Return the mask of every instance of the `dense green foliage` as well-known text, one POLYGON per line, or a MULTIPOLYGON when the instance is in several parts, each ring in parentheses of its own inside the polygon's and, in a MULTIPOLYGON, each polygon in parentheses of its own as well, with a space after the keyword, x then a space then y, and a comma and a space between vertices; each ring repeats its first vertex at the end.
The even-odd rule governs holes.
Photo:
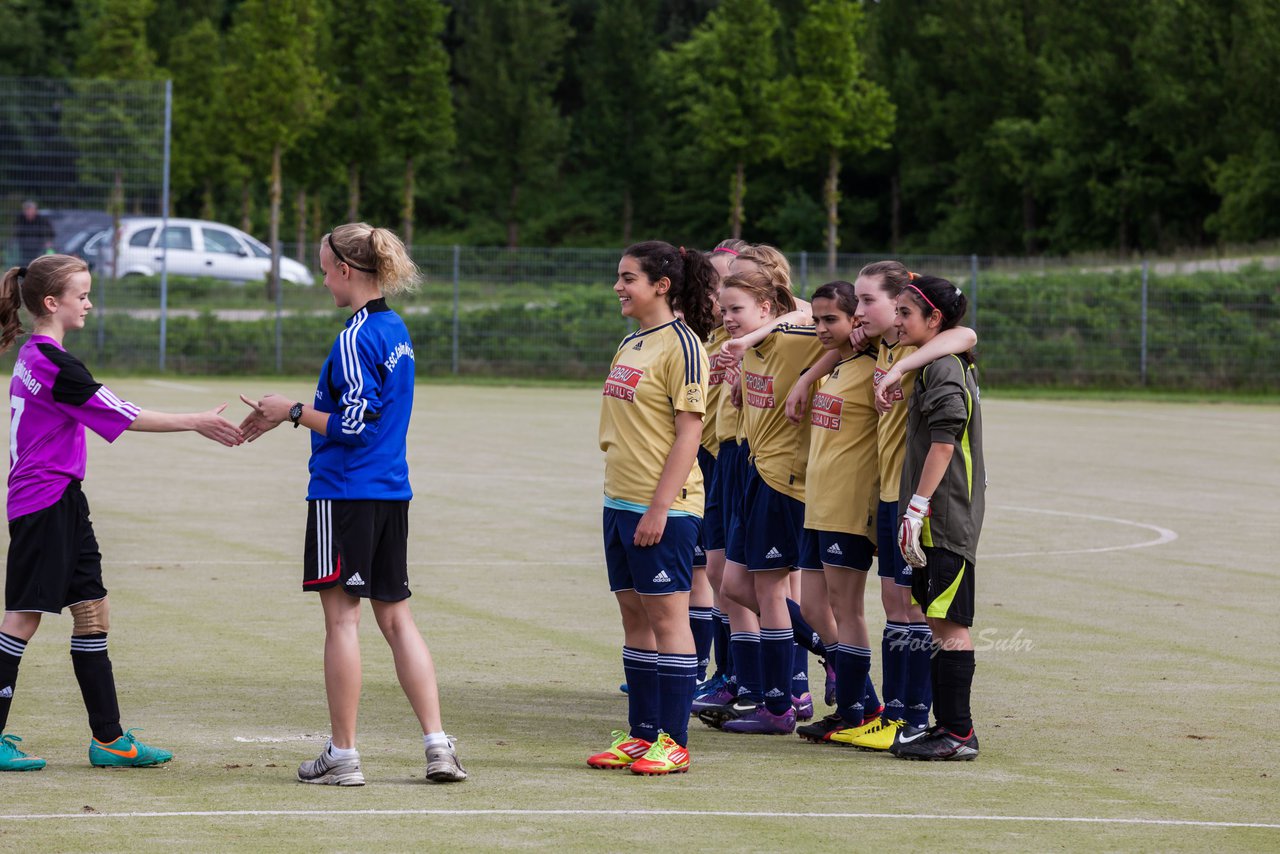
POLYGON ((614 246, 653 235, 705 247, 739 226, 746 238, 811 251, 835 242, 845 250, 1060 254, 1090 250, 1146 251, 1280 237, 1280 6, 1272 0, 1088 0, 1036 4, 1018 0, 683 0, 67 0, 0 0, 0 75, 174 79, 174 212, 241 222, 265 234, 273 154, 283 165, 284 234, 312 239, 324 225, 353 216, 397 226, 422 243, 614 246))
MULTIPOLYGON (((1019 274, 982 273, 977 286, 977 311, 968 319, 979 331, 978 363, 984 387, 1137 388, 1172 390, 1269 391, 1280 385, 1280 273, 1254 266, 1232 274, 1208 273, 1151 277, 1148 296, 1146 382, 1142 373, 1141 273, 1069 271, 1019 274)), ((459 282, 458 374, 591 380, 602 376, 620 340, 630 329, 610 288, 593 282, 531 283, 523 278, 503 284, 490 277, 459 282)), ((230 375, 275 372, 274 317, 253 303, 257 288, 176 277, 171 280, 170 302, 188 309, 169 317, 167 363, 177 373, 230 375)), ((109 365, 113 371, 154 371, 160 330, 151 307, 157 303, 158 281, 130 278, 95 297, 99 312, 68 346, 92 364, 109 365)), ((289 287, 286 292, 282 358, 285 373, 310 375, 347 317, 320 288, 289 287)), ((415 341, 418 371, 427 376, 453 373, 454 324, 452 283, 445 281, 395 301, 415 341)), ((972 298, 974 283, 958 279, 972 298)))

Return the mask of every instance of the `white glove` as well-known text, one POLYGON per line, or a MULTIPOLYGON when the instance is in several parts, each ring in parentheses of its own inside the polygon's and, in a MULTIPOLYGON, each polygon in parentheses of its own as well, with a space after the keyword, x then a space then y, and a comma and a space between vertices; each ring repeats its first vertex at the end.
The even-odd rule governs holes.
POLYGON ((925 517, 929 515, 930 498, 914 494, 904 515, 901 520, 898 532, 899 548, 907 564, 914 568, 926 567, 927 561, 920 542, 925 517))

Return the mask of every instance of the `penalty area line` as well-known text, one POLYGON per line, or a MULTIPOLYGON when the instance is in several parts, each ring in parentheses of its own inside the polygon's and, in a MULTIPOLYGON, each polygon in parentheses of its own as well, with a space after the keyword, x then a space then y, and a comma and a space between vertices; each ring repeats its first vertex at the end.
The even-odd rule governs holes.
POLYGON ((419 816, 462 817, 505 816, 521 817, 556 816, 676 817, 710 818, 833 819, 934 821, 972 821, 1097 824, 1220 828, 1246 828, 1280 830, 1280 823, 1210 821, 1171 819, 1052 816, 1022 816, 868 813, 681 810, 513 809, 393 809, 325 810, 232 810, 127 812, 0 815, 0 821, 30 821, 72 819, 101 819, 124 818, 132 819, 197 817, 204 818, 248 817, 419 816))

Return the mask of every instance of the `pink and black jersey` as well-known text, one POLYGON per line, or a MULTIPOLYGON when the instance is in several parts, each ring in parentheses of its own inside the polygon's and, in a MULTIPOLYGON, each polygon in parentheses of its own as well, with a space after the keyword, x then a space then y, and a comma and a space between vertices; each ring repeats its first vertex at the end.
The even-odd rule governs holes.
POLYGON ((122 400, 94 379, 84 365, 50 337, 35 334, 21 347, 16 360, 11 384, 10 469, 8 480, 8 517, 9 521, 56 504, 70 482, 83 480, 86 470, 86 426, 110 443, 131 425, 140 412, 137 406, 122 400))

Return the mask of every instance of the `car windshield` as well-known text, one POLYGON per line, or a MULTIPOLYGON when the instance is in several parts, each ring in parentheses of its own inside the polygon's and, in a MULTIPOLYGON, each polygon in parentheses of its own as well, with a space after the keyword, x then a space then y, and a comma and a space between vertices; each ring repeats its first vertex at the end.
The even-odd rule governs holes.
POLYGON ((246 235, 245 239, 256 257, 263 258, 270 258, 270 252, 267 247, 252 237, 246 235))

